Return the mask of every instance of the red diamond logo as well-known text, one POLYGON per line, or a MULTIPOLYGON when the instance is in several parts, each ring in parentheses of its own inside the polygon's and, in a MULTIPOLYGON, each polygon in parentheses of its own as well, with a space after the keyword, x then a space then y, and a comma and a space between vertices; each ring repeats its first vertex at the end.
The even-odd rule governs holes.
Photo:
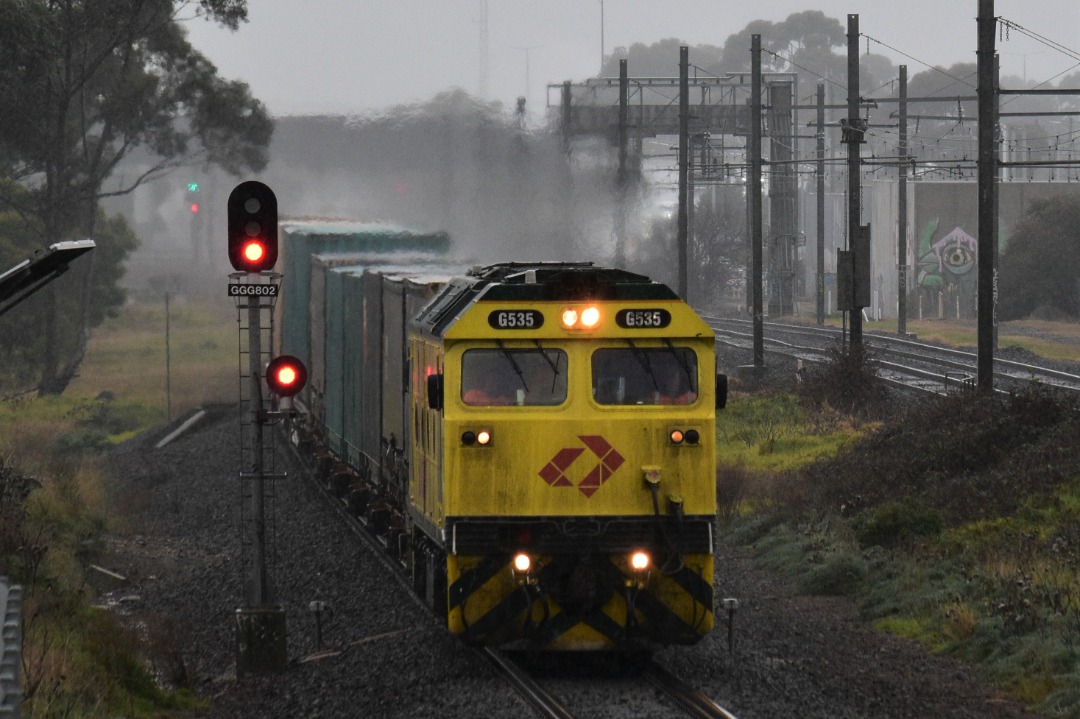
MULTIPOLYGON (((602 436, 592 435, 582 435, 577 438, 601 461, 590 470, 576 487, 587 497, 591 497, 600 487, 626 461, 602 436)), ((565 472, 584 451, 580 448, 562 448, 539 472, 540 477, 551 486, 575 486, 565 475, 565 472)))

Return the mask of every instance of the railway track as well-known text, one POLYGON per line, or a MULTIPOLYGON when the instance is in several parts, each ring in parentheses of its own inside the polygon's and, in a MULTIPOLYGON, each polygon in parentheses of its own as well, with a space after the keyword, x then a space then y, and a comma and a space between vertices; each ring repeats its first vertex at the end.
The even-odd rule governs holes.
MULTIPOLYGON (((864 336, 867 346, 872 349, 879 376, 891 384, 927 393, 944 394, 974 387, 978 364, 976 353, 908 339, 873 333, 864 336)), ((841 342, 843 334, 838 328, 768 322, 764 324, 763 338, 765 352, 790 357, 810 363, 829 361, 841 342)), ((1080 392, 1080 376, 1048 367, 996 357, 994 361, 994 379, 1000 391, 1014 390, 1035 383, 1069 392, 1080 392)), ((753 323, 747 319, 706 317, 704 317, 717 334, 717 342, 748 349, 753 348, 753 323)))
MULTIPOLYGON (((294 444, 289 442, 306 481, 312 482, 329 505, 356 537, 370 548, 377 559, 390 574, 407 589, 411 599, 430 613, 430 608, 414 593, 403 562, 389 552, 387 539, 374 531, 374 524, 351 513, 345 500, 335 494, 329 481, 320 481, 316 464, 302 456, 294 444)), ((550 691, 525 667, 505 652, 489 647, 477 649, 514 691, 542 717, 553 719, 573 719, 576 715, 558 691, 550 691)), ((733 715, 650 658, 645 659, 641 671, 650 684, 662 692, 678 710, 677 714, 708 719, 736 719, 733 715)), ((581 697, 582 679, 579 675, 574 681, 578 688, 570 693, 578 695, 574 704, 583 705, 581 711, 587 715, 601 699, 581 697)), ((623 687, 600 691, 624 702, 628 690, 623 687)), ((647 716, 664 716, 663 707, 657 707, 657 711, 647 710, 647 716)), ((641 689, 641 683, 635 680, 636 689, 641 689)), ((652 698, 645 698, 640 701, 646 703, 652 698)))
POLYGON ((537 678, 536 673, 505 652, 489 648, 482 651, 504 678, 543 717, 550 719, 570 719, 577 716, 570 706, 581 705, 583 714, 590 714, 590 707, 600 703, 608 707, 619 706, 635 716, 663 717, 668 716, 690 716, 699 719, 735 719, 735 715, 649 657, 628 657, 625 666, 614 679, 594 670, 584 658, 577 662, 573 656, 565 660, 563 670, 578 675, 572 679, 545 681, 537 678))
POLYGON ((703 693, 687 684, 679 677, 655 662, 650 661, 645 674, 646 678, 654 685, 674 701, 690 715, 702 719, 735 719, 735 716, 719 705, 703 693))

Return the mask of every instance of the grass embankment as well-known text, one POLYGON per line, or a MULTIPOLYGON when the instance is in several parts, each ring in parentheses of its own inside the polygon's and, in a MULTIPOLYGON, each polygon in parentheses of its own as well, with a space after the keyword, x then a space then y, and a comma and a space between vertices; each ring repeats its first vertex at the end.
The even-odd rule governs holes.
POLYGON ((109 524, 105 496, 105 451, 144 430, 167 421, 170 403, 172 419, 207 401, 229 401, 237 394, 237 329, 235 311, 227 304, 193 304, 172 300, 169 314, 171 403, 166 390, 166 315, 163 299, 128 304, 119 315, 94 332, 80 374, 63 395, 43 398, 27 395, 0 403, 0 529, 0 572, 24 586, 24 718, 56 717, 157 716, 166 708, 192 704, 187 692, 161 690, 139 657, 140 639, 116 623, 112 613, 93 608, 95 597, 88 580, 109 524))
POLYGON ((932 401, 903 416, 877 421, 841 418, 810 389, 799 395, 734 396, 718 419, 720 509, 729 541, 752 546, 761 563, 788 574, 804 592, 854 596, 866 617, 883 630, 919 640, 931 651, 950 653, 971 662, 1004 692, 1054 716, 1080 716, 1080 449, 1074 439, 1080 432, 1080 406, 1038 392, 1010 398, 965 396, 932 401))

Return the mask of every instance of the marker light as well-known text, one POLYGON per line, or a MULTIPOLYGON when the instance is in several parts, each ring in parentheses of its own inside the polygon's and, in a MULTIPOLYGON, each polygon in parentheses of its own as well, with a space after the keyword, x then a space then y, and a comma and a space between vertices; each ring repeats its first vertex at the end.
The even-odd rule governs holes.
POLYGON ((522 574, 528 573, 531 568, 532 562, 531 558, 526 553, 517 553, 513 559, 513 566, 515 571, 522 574))
POLYGON ((670 431, 669 437, 672 443, 677 444, 681 444, 684 440, 684 435, 683 430, 675 429, 670 431))
POLYGON ((631 567, 636 571, 644 571, 649 567, 650 561, 650 556, 645 552, 639 551, 632 554, 630 560, 631 567))
POLYGON ((486 446, 490 444, 492 440, 492 434, 490 430, 483 429, 477 431, 467 430, 462 433, 461 438, 462 444, 466 446, 478 445, 481 446, 486 446))
POLYGON ((686 431, 685 436, 685 441, 689 444, 696 444, 700 441, 700 437, 699 432, 695 429, 691 429, 686 431))
POLYGON ((599 323, 600 317, 600 312, 597 306, 590 306, 581 311, 581 323, 584 328, 589 329, 594 328, 599 323))

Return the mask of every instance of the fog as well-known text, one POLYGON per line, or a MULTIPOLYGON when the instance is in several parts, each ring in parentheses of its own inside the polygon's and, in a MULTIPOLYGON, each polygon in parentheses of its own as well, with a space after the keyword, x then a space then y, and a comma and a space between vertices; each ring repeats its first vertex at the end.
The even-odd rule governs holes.
MULTIPOLYGON (((223 77, 245 80, 277 119, 268 168, 250 177, 235 178, 205 167, 191 167, 156 181, 112 205, 130 216, 144 245, 130 263, 129 287, 192 286, 196 280, 216 282, 230 270, 225 259, 224 207, 231 186, 244 179, 260 179, 275 189, 283 217, 338 217, 450 232, 457 259, 479 262, 542 259, 584 259, 611 263, 615 253, 617 155, 610 137, 579 138, 568 144, 552 120, 560 98, 547 85, 592 77, 616 49, 673 37, 690 45, 720 45, 755 19, 778 21, 813 6, 844 23, 846 12, 859 13, 866 50, 919 72, 929 66, 974 61, 976 2, 886 4, 866 1, 780 1, 763 6, 684 0, 661 4, 627 0, 482 3, 470 0, 298 4, 264 0, 250 4, 250 22, 233 34, 196 19, 188 24, 191 43, 217 64, 223 77), (192 218, 187 183, 200 182, 200 215, 192 218), (162 266, 172 268, 173 278, 162 275, 162 266)), ((674 281, 671 236, 655 230, 674 206, 673 169, 668 137, 649 142, 664 159, 652 162, 629 192, 626 239, 630 266, 667 281, 674 281)), ((1022 76, 1026 84, 1061 76, 1080 60, 1018 36, 998 41, 1003 75, 1022 76)), ((1072 1, 1029 3, 997 0, 996 14, 1066 41, 1080 30, 1080 8, 1072 1)), ((677 75, 678 57, 672 56, 670 76, 677 75)))

